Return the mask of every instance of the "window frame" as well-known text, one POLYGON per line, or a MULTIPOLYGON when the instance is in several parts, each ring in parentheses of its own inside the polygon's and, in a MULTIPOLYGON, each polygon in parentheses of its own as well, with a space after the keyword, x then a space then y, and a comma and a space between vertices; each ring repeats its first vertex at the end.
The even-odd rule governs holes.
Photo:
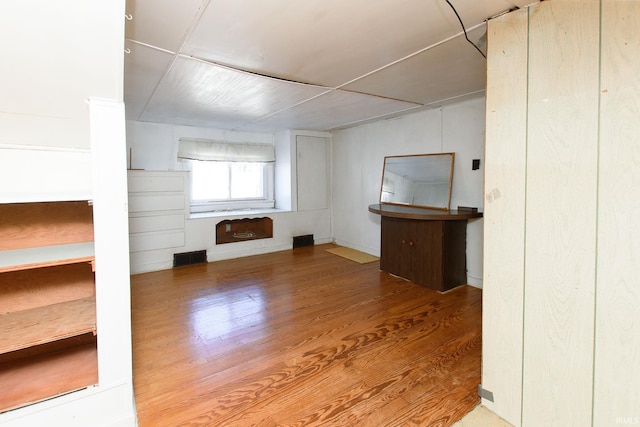
MULTIPOLYGON (((194 200, 192 192, 194 176, 193 169, 193 162, 202 162, 202 160, 182 159, 187 165, 187 169, 189 173, 189 191, 190 213, 197 213, 217 212, 243 210, 260 209, 271 209, 275 207, 275 166, 274 162, 238 162, 241 163, 260 163, 263 167, 263 191, 264 197, 255 198, 221 199, 222 200, 214 199, 206 200, 202 199, 194 200)), ((233 162, 222 162, 229 164, 233 162)), ((203 161, 208 163, 210 161, 203 161)), ((232 185, 230 181, 229 185, 232 185)))

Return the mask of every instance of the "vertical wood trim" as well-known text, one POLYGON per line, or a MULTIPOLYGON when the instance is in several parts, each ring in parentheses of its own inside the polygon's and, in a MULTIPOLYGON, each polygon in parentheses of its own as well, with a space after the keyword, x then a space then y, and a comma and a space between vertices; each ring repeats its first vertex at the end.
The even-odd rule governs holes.
POLYGON ((130 300, 129 248, 125 135, 124 104, 111 100, 91 98, 89 103, 90 121, 90 132, 93 162, 94 220, 95 236, 97 323, 99 380, 100 387, 132 382, 130 300))
POLYGON ((640 1, 602 0, 601 118, 598 216, 598 244, 595 353, 593 426, 640 423, 640 389, 638 382, 640 375, 640 290, 637 281, 638 267, 640 263, 640 228, 638 224, 640 176, 640 120, 640 35, 640 1))
POLYGON ((598 115, 599 57, 599 0, 559 0, 539 4, 531 8, 529 26, 529 74, 526 217, 523 372, 523 426, 591 426, 594 316, 598 115))
POLYGON ((488 22, 488 47, 485 160, 484 256, 483 275, 483 351, 482 384, 485 389, 494 392, 494 403, 484 400, 484 404, 514 425, 519 425, 521 413, 521 378, 524 268, 524 235, 526 147, 527 57, 527 29, 528 11, 524 9, 488 22))

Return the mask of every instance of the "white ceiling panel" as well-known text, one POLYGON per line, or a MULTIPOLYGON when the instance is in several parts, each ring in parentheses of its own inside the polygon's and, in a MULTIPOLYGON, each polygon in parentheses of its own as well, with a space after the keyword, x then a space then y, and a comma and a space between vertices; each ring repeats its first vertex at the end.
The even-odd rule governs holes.
POLYGON ((233 70, 196 60, 179 57, 163 79, 142 116, 141 121, 159 122, 164 123, 170 121, 176 124, 202 126, 214 120, 218 123, 228 120, 232 127, 253 121, 272 112, 281 110, 295 104, 323 93, 326 89, 314 86, 304 85, 233 70))
POLYGON ((328 130, 348 124, 355 124, 373 117, 380 117, 404 111, 408 111, 421 106, 417 104, 340 90, 334 90, 309 101, 245 126, 246 129, 256 130, 266 128, 271 130, 286 129, 328 130))
POLYGON ((126 115, 128 120, 137 120, 144 110, 156 87, 169 67, 174 58, 173 55, 130 42, 126 42, 126 48, 130 52, 125 55, 124 67, 125 71, 124 88, 126 99, 126 115))
POLYGON ((127 12, 133 18, 126 21, 126 47, 132 51, 125 58, 125 100, 128 119, 171 124, 269 132, 290 129, 326 130, 339 128, 420 108, 430 108, 484 93, 486 62, 477 50, 467 42, 456 11, 474 44, 484 45, 485 20, 514 8, 531 4, 532 0, 449 0, 455 10, 444 0, 391 1, 387 0, 128 0, 127 12))
POLYGON ((442 34, 452 33, 457 29, 447 20, 430 16, 426 7, 427 2, 415 2, 411 10, 398 7, 387 0, 309 0, 301 1, 279 0, 264 1, 254 0, 223 0, 211 5, 204 13, 201 23, 193 33, 184 48, 185 53, 254 71, 261 71, 274 76, 309 83, 336 86, 417 50, 423 47, 422 40, 429 37, 426 24, 430 21, 434 23, 432 37, 434 41, 442 34))
MULTIPOLYGON (((464 39, 455 38, 420 54, 372 74, 344 87, 344 89, 365 93, 372 93, 389 98, 406 100, 425 105, 450 98, 452 86, 456 88, 456 97, 483 90, 486 82, 486 61, 479 52, 464 39), (404 84, 396 84, 400 80, 404 84)), ((484 27, 475 31, 476 35, 484 34, 484 27)))
MULTIPOLYGON (((301 82, 337 87, 371 71, 403 58, 461 31, 461 27, 454 13, 445 1, 392 2, 388 0, 308 0, 302 1, 280 0, 218 0, 210 4, 183 49, 185 54, 244 69, 301 82)), ((505 0, 486 0, 481 2, 473 1, 457 1, 466 5, 461 14, 469 26, 478 24, 491 15, 510 7, 505 0)))
POLYGON ((125 32, 126 38, 175 52, 179 50, 191 30, 195 25, 203 9, 208 2, 207 0, 126 0, 126 14, 132 18, 125 21, 125 32))

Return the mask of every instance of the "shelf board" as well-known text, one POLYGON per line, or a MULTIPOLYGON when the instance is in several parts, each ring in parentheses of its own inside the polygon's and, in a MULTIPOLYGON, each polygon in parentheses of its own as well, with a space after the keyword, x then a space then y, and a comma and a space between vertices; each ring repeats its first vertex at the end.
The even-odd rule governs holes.
POLYGON ((71 264, 85 262, 93 262, 94 258, 94 246, 93 242, 85 242, 83 243, 65 244, 23 249, 0 251, 0 273, 14 271, 51 266, 71 264))
POLYGON ((401 205, 385 203, 379 204, 371 204, 368 208, 369 212, 386 217, 409 219, 415 220, 430 221, 436 220, 441 221, 466 220, 483 217, 483 213, 467 209, 449 210, 432 209, 413 206, 401 205))
POLYGON ((98 383, 98 374, 97 351, 95 336, 92 342, 32 357, 0 363, 0 383, 3 391, 0 395, 0 413, 63 394, 89 387, 98 383))
POLYGON ((0 354, 6 353, 56 341, 90 332, 96 332, 96 306, 94 297, 84 298, 21 311, 0 314, 0 354))

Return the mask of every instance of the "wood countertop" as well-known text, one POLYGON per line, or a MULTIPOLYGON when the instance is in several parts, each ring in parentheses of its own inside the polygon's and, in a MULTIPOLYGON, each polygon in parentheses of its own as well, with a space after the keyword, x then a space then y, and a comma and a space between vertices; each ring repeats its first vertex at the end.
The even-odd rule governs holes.
POLYGON ((383 216, 388 217, 421 220, 465 220, 483 217, 482 212, 476 212, 460 210, 442 210, 390 204, 371 204, 367 209, 371 212, 383 216))

